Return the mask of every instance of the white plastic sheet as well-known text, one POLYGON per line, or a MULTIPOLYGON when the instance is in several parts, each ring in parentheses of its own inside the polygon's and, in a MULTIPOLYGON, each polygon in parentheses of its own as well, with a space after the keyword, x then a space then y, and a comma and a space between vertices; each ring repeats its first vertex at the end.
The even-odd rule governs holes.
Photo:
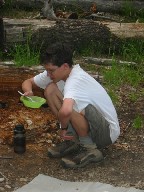
POLYGON ((132 188, 119 187, 115 187, 111 185, 98 182, 75 182, 65 181, 54 178, 40 174, 38 176, 34 178, 31 182, 19 189, 14 192, 144 192, 144 190, 140 190, 130 187, 132 188))

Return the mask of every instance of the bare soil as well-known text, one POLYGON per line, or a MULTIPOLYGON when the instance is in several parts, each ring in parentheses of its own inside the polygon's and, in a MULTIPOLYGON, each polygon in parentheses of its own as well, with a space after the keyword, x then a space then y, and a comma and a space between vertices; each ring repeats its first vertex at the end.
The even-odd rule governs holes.
MULTIPOLYGON (((141 95, 134 103, 129 99, 128 94, 132 88, 125 85, 124 84, 118 92, 120 103, 116 108, 117 108, 118 115, 121 128, 121 134, 116 143, 102 150, 105 157, 104 161, 100 163, 87 165, 85 168, 75 169, 64 169, 60 164, 60 159, 55 159, 47 157, 47 153, 48 147, 60 141, 60 139, 57 133, 56 119, 51 113, 49 107, 42 107, 39 109, 34 109, 26 108, 19 100, 19 95, 12 95, 11 92, 6 95, 1 92, 0 97, 0 102, 6 102, 5 108, 0 107, 0 182, 0 191, 10 192, 15 190, 30 182, 35 177, 39 174, 43 174, 64 180, 73 181, 91 181, 107 183, 117 186, 121 186, 128 187, 132 186, 144 190, 144 126, 139 129, 134 129, 132 123, 136 114, 144 115, 144 100, 141 95), (25 153, 20 155, 13 152, 13 130, 15 125, 21 123, 25 125, 27 136, 27 148, 25 153)), ((22 73, 20 77, 18 72, 16 76, 20 79, 22 79, 22 73)), ((138 92, 142 85, 135 90, 138 92)), ((11 68, 11 76, 14 75, 11 68)))

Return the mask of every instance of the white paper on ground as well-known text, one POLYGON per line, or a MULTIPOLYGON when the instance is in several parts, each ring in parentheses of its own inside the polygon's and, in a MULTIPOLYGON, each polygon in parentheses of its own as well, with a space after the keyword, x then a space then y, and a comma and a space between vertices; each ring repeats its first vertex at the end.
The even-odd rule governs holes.
POLYGON ((38 176, 34 178, 31 182, 21 188, 16 190, 15 192, 144 192, 144 190, 134 189, 136 188, 115 187, 111 185, 98 182, 75 182, 65 181, 50 177, 45 175, 39 174, 38 176))

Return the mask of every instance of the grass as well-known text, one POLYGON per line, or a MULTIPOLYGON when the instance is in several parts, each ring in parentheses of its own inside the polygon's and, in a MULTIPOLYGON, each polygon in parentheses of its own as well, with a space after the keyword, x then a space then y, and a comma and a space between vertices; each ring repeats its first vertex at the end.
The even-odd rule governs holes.
POLYGON ((144 122, 143 121, 142 117, 138 115, 133 121, 132 126, 133 128, 138 129, 142 128, 144 122))
POLYGON ((136 63, 140 63, 144 62, 144 40, 140 39, 134 40, 136 39, 131 39, 128 43, 127 41, 123 42, 123 43, 120 55, 121 55, 124 60, 133 61, 138 62, 136 63))
POLYGON ((30 48, 27 44, 23 45, 15 45, 15 49, 11 52, 11 57, 15 58, 14 59, 14 62, 16 66, 20 67, 21 66, 29 66, 38 65, 39 63, 39 51, 35 51, 30 48))
MULTIPOLYGON (((111 94, 114 101, 116 104, 116 102, 118 99, 118 98, 116 99, 117 96, 116 91, 117 90, 122 86, 124 85, 128 85, 136 89, 144 80, 144 78, 142 74, 141 73, 141 69, 140 71, 139 67, 136 69, 132 67, 128 66, 125 64, 122 65, 118 64, 117 63, 115 60, 113 60, 112 67, 107 69, 104 69, 102 72, 104 76, 104 81, 105 85, 108 89, 108 93, 109 92, 114 94, 111 94)), ((135 93, 131 93, 129 96, 130 99, 134 101, 136 101, 139 97, 139 95, 135 93)))
POLYGON ((19 67, 22 66, 29 66, 38 65, 39 63, 40 51, 41 47, 38 49, 33 48, 30 44, 31 35, 29 31, 29 33, 27 37, 26 43, 22 45, 23 44, 15 44, 13 48, 9 51, 9 55, 14 61, 15 65, 19 67))
MULTIPOLYGON (((115 104, 118 104, 118 100, 119 100, 117 92, 121 86, 126 85, 133 87, 133 89, 137 89, 137 88, 144 80, 144 74, 143 76, 144 70, 144 40, 141 40, 137 39, 139 40, 134 40, 124 41, 118 54, 113 53, 113 56, 109 54, 108 53, 107 57, 111 57, 113 58, 111 67, 103 67, 99 68, 100 74, 101 72, 104 77, 104 81, 103 83, 112 99, 115 104), (120 60, 126 61, 125 64, 118 64, 117 59, 122 59, 120 60), (135 62, 138 64, 134 65, 128 65, 127 62, 135 62)), ((82 56, 94 56, 93 54, 97 55, 95 56, 97 57, 101 55, 102 53, 100 48, 96 48, 99 46, 95 45, 95 48, 92 44, 91 48, 81 50, 82 56), (91 52, 91 55, 89 55, 89 52, 91 52)), ((131 101, 135 101, 142 95, 134 92, 130 92, 128 97, 131 101)), ((96 68, 92 68, 89 64, 86 68, 86 70, 91 70, 91 68, 94 73, 98 70, 96 68)))
POLYGON ((133 4, 132 1, 133 0, 126 0, 123 2, 122 9, 122 15, 124 15, 126 19, 127 20, 131 20, 131 22, 134 22, 138 20, 140 22, 144 22, 144 8, 142 7, 141 9, 137 10, 136 9, 133 4))

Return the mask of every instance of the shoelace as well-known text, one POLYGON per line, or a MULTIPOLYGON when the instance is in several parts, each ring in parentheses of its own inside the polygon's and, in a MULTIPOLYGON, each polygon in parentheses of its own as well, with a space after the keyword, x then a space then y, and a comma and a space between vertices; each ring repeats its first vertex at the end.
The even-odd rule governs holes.
POLYGON ((75 156, 78 156, 82 154, 83 153, 85 153, 86 155, 87 148, 85 147, 81 144, 77 144, 77 148, 74 150, 72 154, 75 156))
POLYGON ((64 140, 64 141, 58 144, 57 146, 61 148, 63 147, 67 147, 73 145, 71 144, 75 142, 73 142, 68 140, 64 140))

